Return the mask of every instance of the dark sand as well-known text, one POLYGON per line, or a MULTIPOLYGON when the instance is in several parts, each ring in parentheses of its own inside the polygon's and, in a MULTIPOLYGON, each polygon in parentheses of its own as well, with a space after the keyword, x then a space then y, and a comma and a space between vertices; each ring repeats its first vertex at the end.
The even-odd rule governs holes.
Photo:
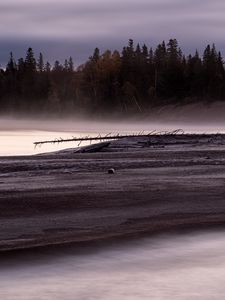
POLYGON ((88 241, 105 240, 115 238, 128 238, 165 232, 197 228, 201 229, 225 225, 225 136, 221 135, 213 136, 205 136, 180 135, 176 136, 159 136, 133 139, 131 138, 112 142, 98 153, 78 153, 71 149, 54 153, 33 156, 19 157, 0 157, 0 251, 72 242, 80 243, 88 241), (110 174, 106 172, 110 168, 115 168, 116 174, 110 174))

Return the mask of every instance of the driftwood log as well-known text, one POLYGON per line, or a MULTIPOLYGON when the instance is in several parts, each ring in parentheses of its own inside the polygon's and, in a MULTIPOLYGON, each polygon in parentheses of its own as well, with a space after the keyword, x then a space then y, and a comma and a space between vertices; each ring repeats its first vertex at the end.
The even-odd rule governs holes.
POLYGON ((88 137, 90 136, 82 137, 74 137, 67 139, 65 139, 59 138, 60 139, 42 141, 34 142, 35 147, 36 146, 39 146, 45 144, 51 144, 67 142, 79 142, 79 144, 85 141, 91 141, 89 142, 95 141, 99 141, 114 140, 126 138, 135 137, 142 137, 140 136, 146 137, 154 135, 171 135, 184 134, 184 131, 181 129, 175 129, 177 130, 169 131, 162 131, 158 132, 154 130, 148 133, 144 133, 144 131, 143 131, 138 134, 134 134, 120 135, 121 134, 114 135, 108 134, 104 136, 99 135, 94 137, 88 137))

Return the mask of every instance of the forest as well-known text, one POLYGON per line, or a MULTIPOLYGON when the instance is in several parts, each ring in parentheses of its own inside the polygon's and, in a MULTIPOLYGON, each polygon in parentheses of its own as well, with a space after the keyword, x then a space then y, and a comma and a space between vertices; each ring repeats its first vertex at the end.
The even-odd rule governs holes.
POLYGON ((36 58, 32 48, 28 49, 24 58, 15 59, 14 54, 10 52, 8 64, 0 69, 0 113, 22 113, 53 114, 62 115, 80 113, 103 115, 108 114, 141 114, 147 112, 153 108, 170 104, 181 105, 192 102, 201 101, 211 102, 216 101, 225 101, 225 71, 223 59, 221 54, 214 45, 207 45, 202 55, 197 51, 191 55, 184 55, 176 39, 170 39, 167 43, 163 41, 154 49, 145 45, 135 44, 131 38, 121 52, 107 50, 101 53, 97 47, 85 63, 75 68, 72 56, 62 63, 57 60, 51 65, 47 60, 46 62, 41 52, 36 58))

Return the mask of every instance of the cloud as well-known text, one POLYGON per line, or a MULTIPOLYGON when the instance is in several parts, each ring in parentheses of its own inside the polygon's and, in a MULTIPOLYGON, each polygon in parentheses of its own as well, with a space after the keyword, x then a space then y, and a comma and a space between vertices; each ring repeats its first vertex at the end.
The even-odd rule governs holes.
POLYGON ((3 45, 5 50, 0 52, 0 61, 3 61, 6 49, 16 52, 23 45, 30 43, 41 46, 48 53, 54 56, 67 54, 67 47, 72 44, 77 50, 77 54, 78 60, 82 60, 87 49, 91 49, 99 44, 104 48, 114 47, 115 48, 120 47, 127 39, 131 37, 138 41, 150 44, 159 42, 163 39, 168 39, 171 37, 177 37, 188 48, 195 48, 207 41, 213 42, 222 45, 223 41, 225 2, 221 0, 106 0, 66 0, 62 1, 56 0, 1 0, 0 5, 0 44, 3 45), (56 45, 60 45, 51 51, 50 45, 56 45), (10 45, 14 45, 13 49, 9 49, 10 45))

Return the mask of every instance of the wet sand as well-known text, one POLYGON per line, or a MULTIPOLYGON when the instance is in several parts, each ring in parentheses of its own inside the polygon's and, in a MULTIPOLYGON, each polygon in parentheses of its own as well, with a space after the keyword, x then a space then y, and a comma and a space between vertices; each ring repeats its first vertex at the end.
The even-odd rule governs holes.
POLYGON ((185 229, 201 229, 225 225, 225 135, 178 135, 176 136, 159 136, 132 138, 107 143, 100 151, 94 152, 88 147, 81 149, 80 153, 73 149, 47 154, 32 156, 0 157, 0 251, 56 244, 104 240, 134 238, 170 231, 181 231, 185 229), (115 174, 108 174, 108 168, 115 168, 115 174))

